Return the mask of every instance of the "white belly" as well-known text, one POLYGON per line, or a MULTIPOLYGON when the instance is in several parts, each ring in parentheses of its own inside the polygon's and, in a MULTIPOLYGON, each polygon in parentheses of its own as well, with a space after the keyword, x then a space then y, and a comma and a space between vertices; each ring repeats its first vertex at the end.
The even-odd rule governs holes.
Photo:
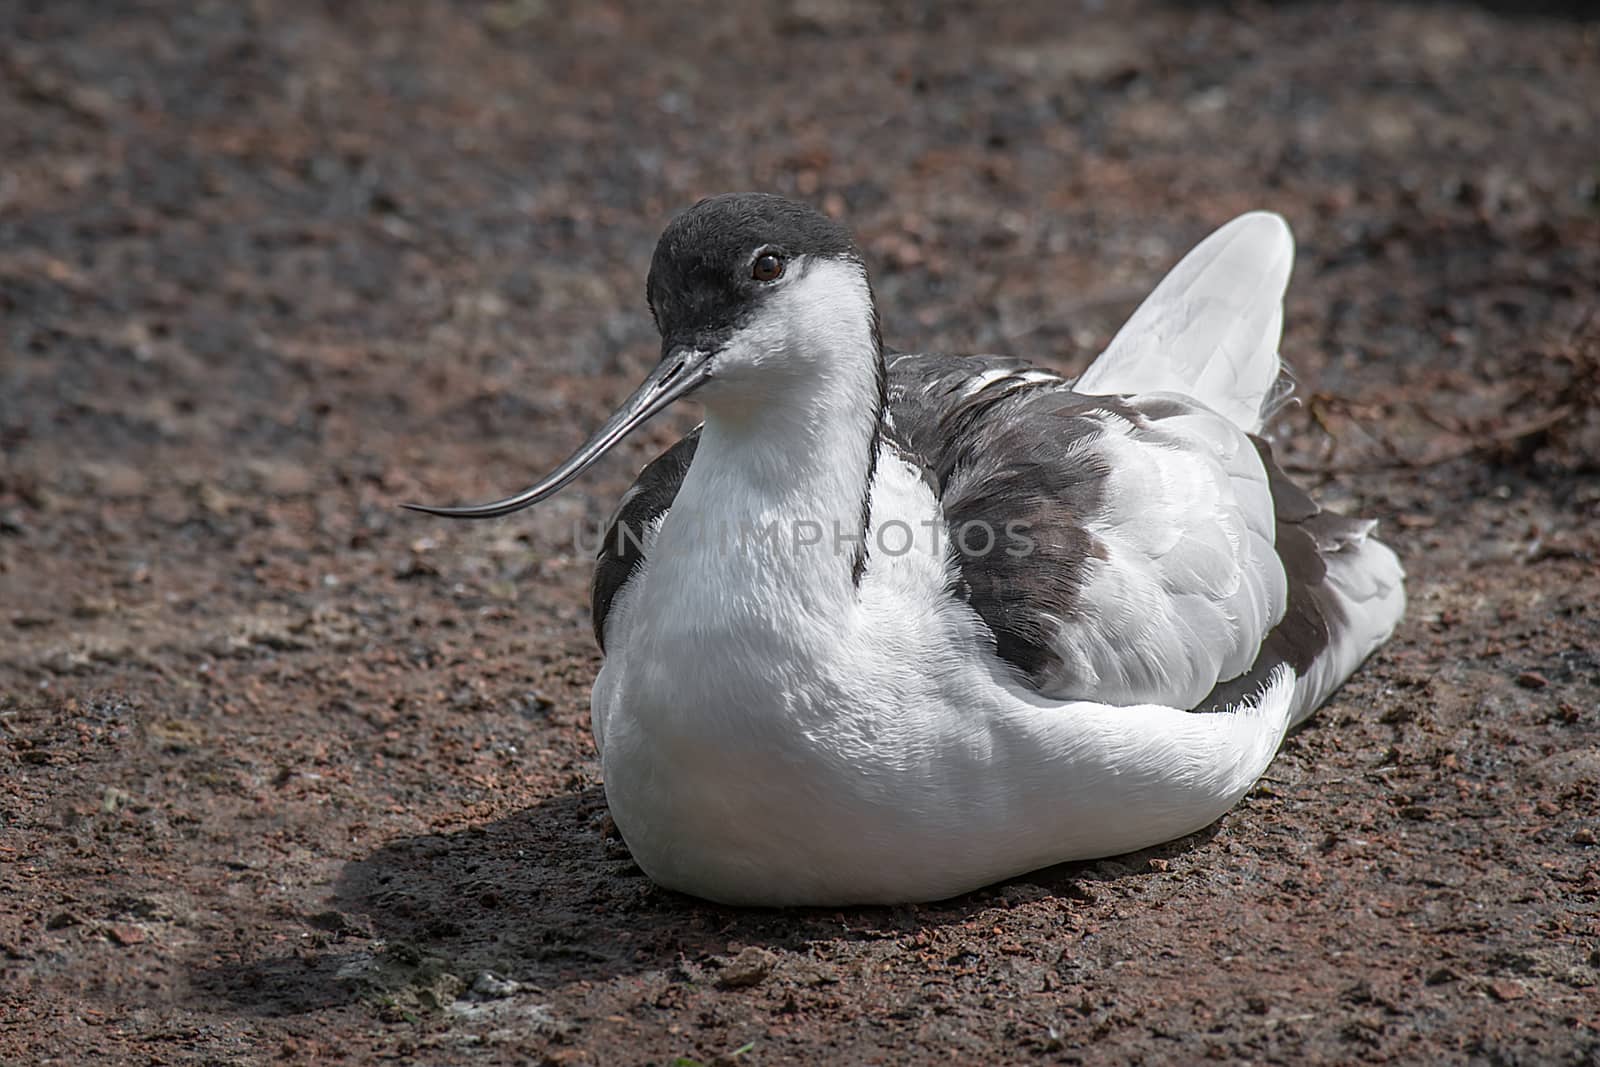
POLYGON ((971 693, 959 706, 920 690, 912 702, 894 703, 894 688, 853 694, 857 704, 804 705, 776 692, 731 703, 665 704, 637 692, 609 666, 595 686, 595 716, 606 721, 603 764, 607 795, 615 819, 637 862, 654 880, 670 888, 728 903, 780 905, 900 902, 940 899, 1053 863, 1129 852, 1200 829, 1231 807, 1271 761, 1286 726, 1294 679, 1286 671, 1253 709, 1202 716, 1159 707, 1113 708, 1091 704, 1033 706, 998 687, 971 693))

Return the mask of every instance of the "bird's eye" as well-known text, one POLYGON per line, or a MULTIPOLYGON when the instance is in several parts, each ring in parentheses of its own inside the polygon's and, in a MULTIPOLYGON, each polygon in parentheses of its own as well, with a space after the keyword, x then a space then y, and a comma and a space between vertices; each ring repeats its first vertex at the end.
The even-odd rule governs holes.
POLYGON ((766 282, 774 281, 783 275, 784 263, 781 257, 774 253, 766 252, 757 256, 752 265, 751 276, 755 281, 766 282))

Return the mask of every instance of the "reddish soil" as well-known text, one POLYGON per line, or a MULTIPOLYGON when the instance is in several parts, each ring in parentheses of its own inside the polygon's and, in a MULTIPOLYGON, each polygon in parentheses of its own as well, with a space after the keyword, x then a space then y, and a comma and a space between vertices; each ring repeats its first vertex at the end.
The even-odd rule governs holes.
POLYGON ((529 1062, 580 1063, 1137 1062, 1141 1061, 1600 1063, 1600 320, 1600 27, 1581 5, 1240 4, 874 3, 798 0, 778 5, 459 3, 10 0, 0 11, 0 1055, 4 1063, 529 1062), (1012 351, 1078 369, 1189 243, 1245 208, 1283 211, 1301 240, 1284 346, 1307 402, 1282 421, 1285 456, 1327 501, 1377 517, 1409 567, 1412 609, 1398 635, 1286 748, 1256 791, 1207 832, 1136 856, 1051 869, 939 906, 779 913, 713 907, 651 887, 608 824, 586 717, 594 670, 581 533, 693 412, 663 421, 549 506, 489 525, 454 525, 398 511, 400 500, 473 500, 522 486, 582 439, 655 357, 641 283, 658 228, 699 194, 744 187, 800 194, 851 221, 869 252, 889 340, 903 346, 1012 351))

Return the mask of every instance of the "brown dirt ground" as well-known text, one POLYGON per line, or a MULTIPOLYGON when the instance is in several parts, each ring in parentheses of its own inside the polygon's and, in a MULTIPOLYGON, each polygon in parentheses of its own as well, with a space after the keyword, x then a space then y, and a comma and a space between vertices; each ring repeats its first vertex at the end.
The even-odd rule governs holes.
POLYGON ((738 5, 10 0, 0 7, 0 1053, 4 1063, 527 1062, 591 1063, 778 1062, 1600 1062, 1600 326, 1600 24, 1553 4, 1533 17, 1522 6, 862 3, 840 0, 738 5), (638 465, 693 416, 657 426, 551 505, 492 525, 453 525, 398 512, 397 501, 485 498, 553 465, 653 361, 641 279, 659 226, 699 194, 751 186, 804 195, 855 224, 874 265, 888 338, 903 345, 1013 351, 1077 369, 1184 247, 1239 210, 1269 206, 1290 217, 1302 245, 1284 342, 1308 403, 1284 420, 1287 457, 1328 501, 1378 517, 1410 568, 1412 609, 1399 634, 1286 749, 1248 800, 1205 833, 1135 856, 1050 869, 940 906, 801 912, 733 911, 653 889, 609 827, 586 721, 595 666, 578 529, 604 515, 638 465))

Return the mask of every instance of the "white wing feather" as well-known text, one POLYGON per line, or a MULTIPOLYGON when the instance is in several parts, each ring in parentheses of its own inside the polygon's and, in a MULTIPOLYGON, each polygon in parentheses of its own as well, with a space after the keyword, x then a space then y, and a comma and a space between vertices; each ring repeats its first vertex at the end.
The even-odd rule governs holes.
POLYGON ((1275 213, 1253 212, 1236 218, 1209 236, 1177 264, 1074 385, 1078 392, 1103 395, 1158 391, 1179 393, 1199 400, 1250 433, 1260 429, 1263 409, 1279 377, 1278 345, 1282 327, 1282 303, 1292 266, 1295 245, 1287 223, 1275 213))
POLYGON ((1113 425, 1095 444, 1109 481, 1106 508, 1088 524, 1108 558, 1092 562, 1078 618, 1062 621, 1054 646, 1061 659, 1060 675, 1042 688, 1057 696, 1087 695, 1119 705, 1151 701, 1181 708, 1195 706, 1217 685, 1249 670, 1266 635, 1284 616, 1288 584, 1275 548, 1275 514, 1265 470, 1246 433, 1257 431, 1278 379, 1282 305, 1295 251, 1288 225, 1276 214, 1257 212, 1241 216, 1210 235, 1176 265, 1072 388, 1082 394, 1133 394, 1134 404, 1157 393, 1192 410, 1160 420, 1149 430, 1113 425))
POLYGON ((1082 519, 1104 554, 1086 562, 1085 584, 1071 618, 1058 620, 1052 648, 1060 659, 1058 671, 1040 685, 1041 691, 1058 698, 1089 699, 1122 706, 1150 703, 1185 709, 1199 704, 1218 683, 1237 677, 1253 665, 1266 634, 1283 618, 1287 600, 1287 578, 1274 549, 1275 517, 1264 465, 1243 431, 1219 414, 1189 398, 1171 395, 1135 396, 1128 402, 1138 410, 1146 400, 1165 409, 1161 418, 1140 426, 1108 411, 1098 414, 1106 432, 1085 443, 1083 462, 1107 472, 1102 506, 1082 519))

